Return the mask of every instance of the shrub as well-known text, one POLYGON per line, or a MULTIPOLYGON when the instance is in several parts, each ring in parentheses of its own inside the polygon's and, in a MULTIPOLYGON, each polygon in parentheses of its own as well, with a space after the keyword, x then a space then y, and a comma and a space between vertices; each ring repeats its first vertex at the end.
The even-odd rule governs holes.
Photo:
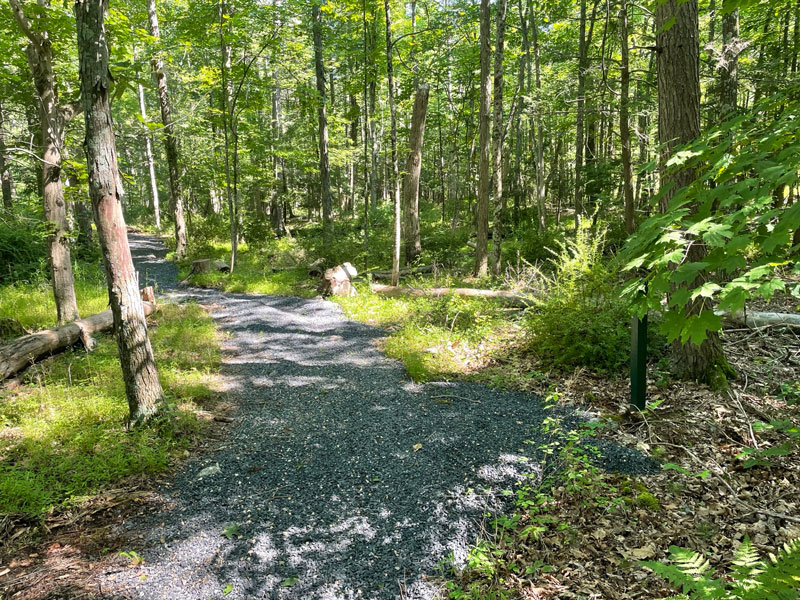
POLYGON ((604 263, 602 257, 604 238, 602 233, 593 235, 582 229, 575 240, 560 244, 560 249, 551 260, 555 269, 545 295, 534 310, 530 311, 527 320, 527 330, 531 337, 530 343, 534 351, 557 366, 585 366, 600 371, 613 371, 619 369, 628 359, 629 316, 627 304, 620 299, 614 270, 604 263))
POLYGON ((38 278, 47 272, 46 251, 46 228, 42 221, 20 218, 0 222, 0 283, 8 283, 22 281, 30 281, 38 278))

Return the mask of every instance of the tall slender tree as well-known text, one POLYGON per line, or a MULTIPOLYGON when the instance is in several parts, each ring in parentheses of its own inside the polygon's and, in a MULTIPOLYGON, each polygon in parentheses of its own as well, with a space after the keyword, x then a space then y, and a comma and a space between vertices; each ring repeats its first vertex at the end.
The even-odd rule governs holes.
POLYGON ((420 83, 417 87, 414 101, 409 139, 409 150, 406 165, 406 170, 403 188, 403 204, 406 210, 405 251, 406 264, 411 264, 418 258, 421 252, 421 244, 419 226, 419 188, 425 125, 430 89, 428 83, 420 83))
POLYGON ((583 199, 584 185, 583 181, 584 159, 584 123, 585 87, 587 64, 587 53, 586 32, 587 10, 586 0, 580 0, 579 43, 579 53, 577 65, 578 71, 577 78, 578 82, 577 89, 577 108, 575 138, 575 173, 574 196, 574 207, 575 219, 574 226, 576 231, 580 228, 581 218, 583 210, 583 199))
MULTIPOLYGON (((24 12, 19 0, 9 0, 16 21, 28 40, 27 57, 37 95, 41 123, 40 142, 42 146, 41 167, 41 184, 44 218, 49 228, 48 253, 52 284, 59 323, 77 320, 79 316, 75 294, 69 242, 69 224, 61 174, 66 125, 81 110, 78 102, 60 103, 53 65, 52 43, 47 28, 36 28, 24 12)), ((45 12, 39 22, 46 18, 45 12)))
POLYGON ((488 218, 490 190, 490 135, 491 101, 490 62, 491 58, 490 45, 490 27, 491 21, 489 0, 481 0, 480 13, 480 91, 479 114, 479 174, 477 212, 476 216, 477 224, 477 234, 474 273, 476 277, 486 277, 488 270, 488 234, 489 222, 488 218))
MULTIPOLYGON (((181 258, 186 254, 187 234, 184 212, 184 202, 179 169, 179 156, 177 140, 175 135, 173 114, 161 50, 157 49, 151 58, 151 69, 156 83, 162 121, 164 128, 164 144, 169 176, 169 206, 173 216, 176 247, 176 257, 181 258)), ((160 43, 160 31, 156 0, 147 0, 148 24, 150 36, 154 39, 156 43, 160 43)))
POLYGON ((391 157, 391 183, 393 195, 394 215, 393 232, 394 236, 393 245, 391 285, 397 286, 399 282, 399 274, 401 250, 401 196, 397 147, 397 118, 395 100, 392 52, 393 48, 391 28, 392 24, 390 4, 390 0, 384 0, 387 71, 387 82, 391 124, 390 135, 391 157))
POLYGON ((628 20, 628 0, 622 0, 618 16, 621 55, 620 62, 620 95, 619 106, 622 177, 622 183, 624 203, 624 215, 626 232, 631 235, 635 230, 635 212, 631 147, 631 136, 629 114, 629 98, 630 78, 629 55, 628 20))
POLYGON ((13 182, 11 173, 8 167, 8 162, 5 138, 5 122, 4 109, 1 101, 0 103, 0 185, 2 189, 3 208, 10 212, 13 208, 13 182))
POLYGON ((493 104, 493 157, 494 203, 493 226, 493 240, 492 253, 490 259, 491 272, 496 276, 500 274, 501 264, 502 241, 504 236, 505 200, 503 193, 503 132, 504 127, 503 118, 503 87, 504 83, 503 72, 503 61, 504 55, 507 0, 497 0, 496 9, 496 28, 493 89, 494 93, 493 104))
POLYGON ((122 193, 118 171, 116 147, 111 114, 109 95, 111 76, 109 69, 109 55, 104 22, 107 0, 76 0, 75 5, 82 99, 86 128, 85 146, 90 195, 102 251, 119 355, 128 402, 130 422, 134 424, 147 420, 159 410, 163 395, 148 334, 137 274, 130 252, 121 201, 122 193))
POLYGON ((313 0, 312 12, 315 74, 318 97, 319 162, 320 168, 320 188, 323 219, 323 237, 326 243, 330 243, 333 238, 332 201, 330 186, 329 141, 326 100, 326 90, 325 73, 322 52, 323 47, 322 36, 322 21, 320 0, 313 0))

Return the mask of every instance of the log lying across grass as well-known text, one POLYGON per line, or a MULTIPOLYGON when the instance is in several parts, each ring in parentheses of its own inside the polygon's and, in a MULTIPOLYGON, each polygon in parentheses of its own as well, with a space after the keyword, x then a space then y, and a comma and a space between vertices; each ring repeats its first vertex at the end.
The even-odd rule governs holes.
MULTIPOLYGON (((432 273, 434 269, 434 265, 421 265, 423 266, 401 268, 399 271, 399 276, 404 276, 412 274, 423 274, 432 273)), ((392 271, 371 271, 367 273, 375 279, 389 279, 392 275, 392 271)))
MULTIPOLYGON (((0 346, 0 382, 28 366, 41 357, 50 354, 63 350, 81 341, 87 346, 91 345, 91 334, 109 330, 113 327, 113 316, 110 308, 100 313, 91 316, 65 325, 23 336, 6 345, 0 346)), ((150 302, 143 302, 145 315, 151 314, 157 306, 150 302)))
POLYGON ((386 285, 374 284, 370 287, 374 293, 391 297, 410 296, 423 297, 421 296, 436 297, 446 296, 451 294, 468 297, 479 297, 493 299, 507 306, 519 308, 525 308, 533 304, 532 296, 504 290, 492 290, 469 288, 435 288, 423 289, 386 285))
POLYGON ((788 313, 762 312, 746 312, 740 311, 732 314, 728 313, 722 313, 723 323, 727 325, 746 327, 754 329, 769 327, 783 327, 800 328, 800 314, 788 313))

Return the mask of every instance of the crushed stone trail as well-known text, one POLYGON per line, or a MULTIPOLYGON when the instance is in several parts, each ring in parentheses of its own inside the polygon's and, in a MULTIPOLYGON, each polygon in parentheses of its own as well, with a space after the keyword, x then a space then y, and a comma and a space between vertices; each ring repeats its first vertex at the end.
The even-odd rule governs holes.
MULTIPOLYGON (((505 508, 504 492, 529 473, 540 477, 547 467, 536 448, 547 439, 538 426, 549 413, 537 397, 464 382, 415 385, 399 362, 386 357, 374 343, 386 334, 379 329, 347 320, 338 305, 327 301, 176 288, 177 268, 163 258, 166 250, 158 238, 131 235, 131 247, 142 279, 178 301, 197 301, 211 308, 212 315, 226 333, 221 374, 235 419, 219 448, 188 461, 169 484, 158 491, 166 500, 164 508, 143 514, 118 527, 120 536, 141 538, 142 567, 104 573, 101 587, 109 598, 164 599, 430 599, 438 593, 437 577, 448 560, 462 563, 487 514, 505 508)), ((645 472, 653 468, 648 458, 626 448, 605 444, 605 467, 626 472, 645 472)))

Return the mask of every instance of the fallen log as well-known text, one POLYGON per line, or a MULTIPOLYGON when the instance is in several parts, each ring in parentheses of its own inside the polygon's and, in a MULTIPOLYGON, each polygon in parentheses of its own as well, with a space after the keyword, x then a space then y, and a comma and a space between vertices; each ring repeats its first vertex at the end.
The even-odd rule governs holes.
MULTIPOLYGON (((0 382, 28 366, 41 357, 50 354, 63 350, 81 341, 88 349, 92 345, 91 334, 111 329, 113 325, 113 316, 110 308, 102 312, 80 320, 52 329, 41 331, 21 337, 7 344, 0 347, 0 382)), ((143 302, 145 315, 151 314, 155 309, 155 304, 148 302, 143 302)))
POLYGON ((502 290, 492 290, 469 288, 436 288, 422 289, 405 287, 374 284, 370 287, 374 293, 385 296, 392 297, 410 296, 421 297, 425 296, 432 297, 439 297, 451 294, 468 297, 479 297, 493 299, 507 306, 519 308, 526 308, 533 304, 533 296, 502 290))
MULTIPOLYGON (((424 265, 416 267, 407 267, 399 270, 400 277, 412 274, 423 274, 432 273, 434 269, 434 265, 424 265)), ((392 275, 392 271, 372 271, 367 273, 375 279, 389 279, 392 275)))
POLYGON ((788 313, 762 312, 749 312, 739 311, 735 313, 722 313, 724 324, 755 329, 767 327, 783 327, 800 328, 800 314, 788 313))
POLYGON ((358 294, 352 284, 352 279, 357 276, 357 270, 348 261, 342 264, 326 270, 320 283, 318 290, 322 296, 338 295, 339 296, 354 296, 358 294))

